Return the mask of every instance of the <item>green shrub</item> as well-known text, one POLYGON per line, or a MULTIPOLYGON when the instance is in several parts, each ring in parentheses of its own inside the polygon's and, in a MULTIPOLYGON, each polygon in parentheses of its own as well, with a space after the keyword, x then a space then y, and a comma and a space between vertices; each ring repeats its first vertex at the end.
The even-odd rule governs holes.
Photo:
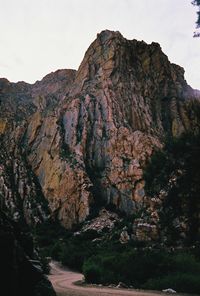
POLYGON ((166 288, 171 288, 178 292, 191 293, 200 293, 200 274, 182 273, 176 273, 158 278, 154 278, 147 281, 143 286, 144 289, 159 290, 168 289, 166 288))
POLYGON ((83 264, 86 259, 92 256, 93 252, 94 254, 93 244, 89 242, 85 241, 80 241, 79 238, 74 238, 69 241, 70 242, 65 242, 63 245, 60 258, 63 265, 65 265, 75 270, 82 271, 83 264))
POLYGON ((83 267, 83 271, 85 278, 86 281, 92 283, 97 283, 97 284, 102 282, 101 278, 103 273, 103 271, 101 270, 99 265, 92 261, 94 260, 87 260, 83 267))
POLYGON ((130 246, 126 246, 123 251, 110 250, 102 248, 98 254, 89 258, 84 262, 83 271, 86 281, 92 283, 110 284, 111 283, 116 284, 121 281, 129 285, 133 285, 137 288, 143 288, 161 290, 161 289, 172 288, 180 292, 189 292, 200 293, 198 281, 200 278, 200 263, 193 254, 179 251, 170 252, 166 250, 153 250, 146 249, 135 250, 130 246), (188 281, 189 288, 185 289, 188 281))
POLYGON ((176 253, 173 257, 172 264, 173 269, 176 273, 176 270, 184 274, 187 270, 187 273, 199 273, 200 275, 200 262, 198 261, 197 260, 193 254, 189 254, 181 252, 177 254, 176 253))
POLYGON ((53 245, 50 250, 50 254, 49 252, 50 257, 51 257, 56 260, 60 260, 59 261, 61 260, 61 256, 63 247, 63 244, 59 241, 54 244, 53 245))

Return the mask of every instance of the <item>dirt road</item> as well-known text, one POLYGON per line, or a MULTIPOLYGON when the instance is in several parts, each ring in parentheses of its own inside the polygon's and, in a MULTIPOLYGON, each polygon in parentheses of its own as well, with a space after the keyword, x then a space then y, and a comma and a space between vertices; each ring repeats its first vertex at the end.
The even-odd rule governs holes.
MULTIPOLYGON (((58 296, 108 296, 112 295, 119 296, 156 296, 165 295, 164 293, 158 292, 151 292, 141 291, 126 289, 111 288, 103 287, 97 287, 79 286, 72 284, 77 281, 82 280, 83 276, 82 274, 70 271, 66 268, 61 267, 58 262, 51 262, 51 273, 49 276, 50 281, 51 281, 58 296)), ((182 294, 176 294, 177 296, 182 294)))

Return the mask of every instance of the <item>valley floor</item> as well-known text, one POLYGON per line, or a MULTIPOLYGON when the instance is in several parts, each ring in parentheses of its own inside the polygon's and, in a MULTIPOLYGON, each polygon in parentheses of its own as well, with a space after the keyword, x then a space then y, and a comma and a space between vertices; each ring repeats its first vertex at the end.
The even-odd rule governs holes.
MULTIPOLYGON (((74 282, 82 280, 83 276, 82 274, 68 270, 68 269, 60 266, 58 262, 53 261, 50 265, 51 265, 51 275, 50 273, 49 278, 58 296, 108 296, 112 295, 119 296, 155 296, 166 295, 161 292, 152 291, 146 292, 148 291, 140 291, 136 290, 101 287, 87 286, 79 286, 74 284, 74 282)), ((177 296, 184 295, 182 294, 174 294, 177 296)))

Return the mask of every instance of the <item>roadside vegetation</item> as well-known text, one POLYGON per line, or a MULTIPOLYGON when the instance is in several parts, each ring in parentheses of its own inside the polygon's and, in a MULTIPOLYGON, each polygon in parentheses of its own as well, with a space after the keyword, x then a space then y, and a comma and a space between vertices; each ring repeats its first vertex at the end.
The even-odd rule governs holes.
POLYGON ((179 292, 200 294, 200 247, 178 249, 168 248, 161 248, 158 246, 151 247, 149 243, 138 244, 138 242, 131 241, 127 244, 121 244, 117 237, 107 241, 106 237, 101 239, 97 233, 92 231, 80 234, 75 236, 61 227, 60 233, 58 236, 58 224, 55 228, 52 223, 50 233, 44 232, 40 229, 37 235, 37 239, 40 243, 41 249, 44 257, 49 256, 55 260, 61 261, 63 265, 70 267, 71 269, 83 272, 86 282, 91 283, 107 285, 113 284, 116 285, 120 282, 132 287, 136 288, 156 290, 161 290, 171 288, 179 292), (42 239, 40 241, 40 235, 42 235, 42 239))

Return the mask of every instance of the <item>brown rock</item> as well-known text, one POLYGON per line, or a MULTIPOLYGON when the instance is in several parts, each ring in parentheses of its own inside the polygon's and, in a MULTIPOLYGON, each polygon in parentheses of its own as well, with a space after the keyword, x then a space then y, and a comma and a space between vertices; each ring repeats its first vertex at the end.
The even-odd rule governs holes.
MULTIPOLYGON (((7 208, 17 216, 17 201, 20 197, 23 201, 21 212, 31 224, 33 219, 40 220, 48 215, 48 211, 59 218, 65 226, 69 228, 75 223, 81 222, 88 216, 91 206, 100 201, 105 204, 111 204, 129 215, 142 208, 153 214, 151 218, 154 223, 158 219, 156 209, 158 203, 150 202, 144 191, 143 171, 154 150, 162 147, 166 135, 178 136, 185 131, 197 131, 200 127, 198 114, 200 93, 189 87, 184 79, 184 70, 179 66, 171 64, 157 43, 148 44, 134 40, 127 40, 118 32, 102 31, 88 49, 82 62, 77 72, 73 70, 59 70, 46 76, 31 86, 23 82, 14 84, 4 79, 0 80, 1 98, 0 125, 2 162, 3 166, 1 189, 6 197, 4 203, 7 208), (37 210, 34 219, 32 209, 38 195, 49 202, 49 209, 37 210), (14 188, 11 184, 15 179, 14 188)), ((148 228, 144 225, 138 228, 138 236, 146 236, 150 233, 152 237, 157 237, 157 233, 153 226, 148 228)))

